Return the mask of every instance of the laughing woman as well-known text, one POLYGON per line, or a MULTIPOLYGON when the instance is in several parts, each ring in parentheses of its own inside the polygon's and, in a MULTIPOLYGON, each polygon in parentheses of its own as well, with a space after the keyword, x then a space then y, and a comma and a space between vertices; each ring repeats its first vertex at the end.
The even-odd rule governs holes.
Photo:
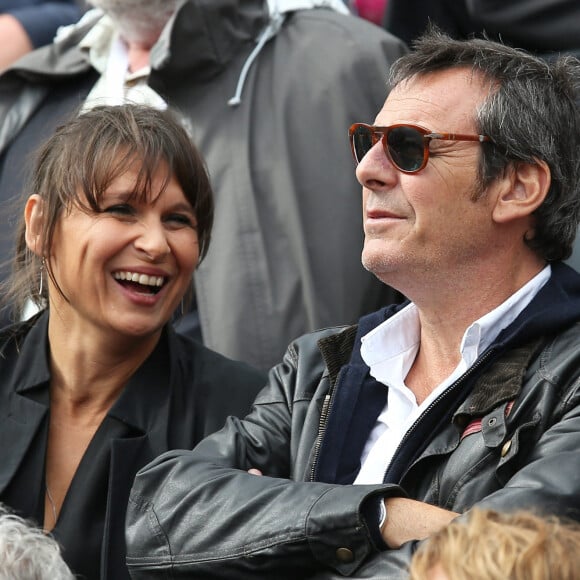
POLYGON ((33 519, 61 543, 65 560, 76 574, 89 579, 129 579, 125 565, 124 520, 129 491, 136 471, 166 449, 193 447, 203 436, 220 428, 227 415, 244 415, 266 377, 244 364, 233 362, 174 332, 168 323, 188 293, 194 269, 207 250, 213 214, 212 194, 204 163, 174 115, 135 105, 94 108, 59 128, 39 152, 19 234, 13 279, 5 294, 19 308, 32 299, 42 311, 29 320, 0 331, 0 500, 24 517, 33 519))

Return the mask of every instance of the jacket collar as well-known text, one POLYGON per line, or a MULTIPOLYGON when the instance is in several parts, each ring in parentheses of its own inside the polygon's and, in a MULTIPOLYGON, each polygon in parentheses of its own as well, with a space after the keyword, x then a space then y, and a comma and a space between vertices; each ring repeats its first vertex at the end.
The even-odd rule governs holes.
POLYGON ((10 390, 22 395, 26 394, 42 385, 48 385, 50 378, 50 372, 48 360, 48 343, 47 339, 48 323, 48 312, 42 312, 28 321, 11 326, 4 330, 0 336, 0 340, 7 346, 10 341, 14 341, 15 347, 19 354, 10 377, 3 377, 8 380, 10 390), (1 340, 8 337, 10 340, 1 340))
POLYGON ((362 365, 366 366, 360 354, 360 346, 362 337, 370 331, 409 303, 408 301, 398 305, 392 305, 370 314, 360 319, 358 324, 347 327, 340 332, 320 339, 317 344, 328 370, 331 385, 335 384, 341 368, 349 362, 358 366, 362 365))
MULTIPOLYGON (((121 395, 110 410, 108 414, 122 421, 133 429, 136 434, 145 434, 153 428, 157 418, 150 412, 150 408, 165 409, 170 387, 176 379, 177 369, 173 355, 179 351, 175 332, 168 325, 164 330, 157 346, 148 358, 131 378, 121 395), (170 376, 164 371, 170 368, 170 376)), ((51 376, 49 361, 48 327, 49 313, 44 311, 29 321, 10 327, 3 332, 4 337, 12 336, 19 354, 10 376, 6 377, 9 390, 17 393, 18 398, 12 398, 12 402, 25 398, 31 400, 31 394, 39 389, 46 392, 33 398, 37 401, 43 401, 48 407, 48 389, 51 376)))
POLYGON ((457 422, 460 426, 472 416, 483 416, 499 405, 511 401, 516 398, 522 387, 525 374, 532 359, 546 342, 539 337, 521 346, 514 348, 493 363, 482 375, 475 385, 473 390, 459 407, 453 417, 454 422, 457 422))
POLYGON ((7 348, 0 353, 0 357, 13 356, 14 349, 19 355, 12 366, 8 360, 4 368, 2 380, 7 382, 2 386, 3 404, 0 408, 0 450, 2 466, 0 470, 0 492, 1 494, 12 479, 44 418, 48 412, 48 382, 50 378, 47 362, 45 333, 47 321, 41 314, 37 325, 30 327, 29 322, 7 327, 0 335, 0 341, 7 348), (23 333, 30 328, 29 333, 23 333))
MULTIPOLYGON (((482 379, 459 408, 456 414, 456 418, 466 415, 477 415, 484 414, 498 404, 511 399, 518 393, 522 383, 522 374, 528 366, 530 360, 541 346, 546 337, 558 332, 580 320, 580 275, 564 263, 554 263, 552 267, 552 274, 549 280, 515 321, 501 333, 489 349, 504 351, 513 350, 508 359, 501 358, 493 363, 493 372, 486 375, 491 380, 482 379), (499 384, 492 380, 496 374, 503 377, 499 384)), ((360 353, 361 337, 405 306, 408 302, 398 305, 390 306, 361 318, 358 325, 348 327, 341 332, 322 339, 317 343, 327 366, 331 383, 335 383, 341 368, 347 364, 364 365, 360 353)))

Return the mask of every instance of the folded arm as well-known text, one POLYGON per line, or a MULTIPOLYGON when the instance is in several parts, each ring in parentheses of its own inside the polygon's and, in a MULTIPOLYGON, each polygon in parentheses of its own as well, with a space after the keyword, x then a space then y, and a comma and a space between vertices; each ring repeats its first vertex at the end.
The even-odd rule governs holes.
POLYGON ((296 369, 289 363, 271 374, 268 387, 259 396, 251 413, 243 420, 229 418, 223 430, 201 442, 194 451, 173 451, 162 456, 139 473, 135 482, 128 510, 127 530, 128 562, 133 579, 162 577, 169 570, 184 577, 225 578, 300 578, 327 568, 348 576, 367 558, 382 547, 375 545, 369 526, 374 526, 377 533, 378 518, 365 516, 365 506, 377 506, 381 496, 403 495, 396 485, 348 486, 291 480, 295 475, 296 437, 305 436, 302 427, 317 406, 315 388, 296 395, 288 385, 295 384, 296 369), (253 468, 267 474, 261 478, 247 472, 253 468))

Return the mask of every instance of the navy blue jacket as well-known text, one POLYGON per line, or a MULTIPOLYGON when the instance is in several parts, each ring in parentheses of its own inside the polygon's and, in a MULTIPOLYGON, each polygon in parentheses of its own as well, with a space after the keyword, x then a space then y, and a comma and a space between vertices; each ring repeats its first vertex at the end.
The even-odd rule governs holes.
POLYGON ((74 23, 80 18, 82 11, 78 3, 74 0, 56 0, 52 1, 40 0, 0 0, 0 13, 10 13, 23 25, 35 49, 52 42, 58 27, 74 23))

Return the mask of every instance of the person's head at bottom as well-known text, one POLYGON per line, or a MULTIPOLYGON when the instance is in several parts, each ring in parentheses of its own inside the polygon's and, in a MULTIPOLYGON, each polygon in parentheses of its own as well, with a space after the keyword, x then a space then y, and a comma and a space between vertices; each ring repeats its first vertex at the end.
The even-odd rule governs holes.
POLYGON ((464 518, 458 519, 434 534, 419 547, 412 559, 410 569, 410 580, 546 580, 574 580, 580 569, 580 523, 564 522, 554 517, 542 517, 526 511, 503 513, 491 510, 474 510, 464 518))
POLYGON ((34 526, 27 521, 10 512, 0 504, 0 580, 73 580, 74 577, 62 558, 59 545, 51 536, 46 534, 40 529, 34 526))

